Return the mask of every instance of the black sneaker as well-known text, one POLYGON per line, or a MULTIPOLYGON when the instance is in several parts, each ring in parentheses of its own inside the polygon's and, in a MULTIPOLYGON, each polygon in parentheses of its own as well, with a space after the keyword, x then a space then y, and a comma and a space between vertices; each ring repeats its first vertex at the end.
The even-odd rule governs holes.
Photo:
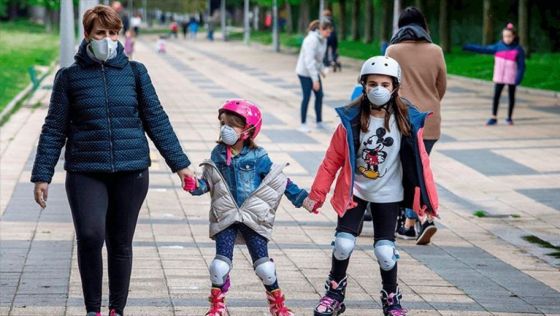
POLYGON ((424 245, 429 244, 432 237, 437 231, 437 227, 435 225, 432 221, 426 220, 421 226, 416 243, 418 245, 424 245))
POLYGON ((416 239, 416 233, 414 227, 406 228, 404 226, 400 226, 396 233, 396 237, 401 239, 410 240, 416 239))

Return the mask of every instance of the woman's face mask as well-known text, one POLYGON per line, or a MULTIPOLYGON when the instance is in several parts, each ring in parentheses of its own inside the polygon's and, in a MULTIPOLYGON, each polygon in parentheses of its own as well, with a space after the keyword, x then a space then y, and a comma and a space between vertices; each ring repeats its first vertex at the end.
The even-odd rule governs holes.
POLYGON ((380 107, 388 103, 390 100, 392 96, 392 91, 390 91, 386 88, 381 86, 377 86, 372 88, 368 91, 367 96, 368 100, 376 107, 380 107))
POLYGON ((118 42, 113 40, 110 37, 106 37, 102 39, 91 39, 90 42, 91 49, 94 55, 98 60, 102 61, 106 61, 115 57, 117 53, 118 42))

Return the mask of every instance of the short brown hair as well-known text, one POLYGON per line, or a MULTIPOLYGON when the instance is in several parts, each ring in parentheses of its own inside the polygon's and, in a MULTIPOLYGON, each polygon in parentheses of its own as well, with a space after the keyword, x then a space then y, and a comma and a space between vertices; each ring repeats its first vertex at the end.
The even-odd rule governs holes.
POLYGON ((99 26, 111 30, 120 30, 122 27, 122 21, 118 13, 112 8, 108 6, 102 5, 98 5, 94 7, 89 9, 84 13, 83 18, 83 26, 85 34, 90 34, 95 26, 95 23, 99 23, 99 26))

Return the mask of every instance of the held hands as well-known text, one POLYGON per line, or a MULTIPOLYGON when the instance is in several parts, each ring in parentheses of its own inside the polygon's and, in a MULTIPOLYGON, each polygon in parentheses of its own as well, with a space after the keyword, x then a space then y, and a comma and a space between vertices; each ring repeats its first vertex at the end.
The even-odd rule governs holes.
POLYGON ((308 197, 306 197, 303 202, 303 207, 309 212, 314 214, 318 214, 319 212, 318 207, 319 209, 319 204, 315 201, 311 199, 308 197))
POLYGON ((188 177, 188 176, 183 179, 183 189, 188 192, 192 192, 191 193, 198 188, 198 180, 194 177, 188 177))
POLYGON ((195 177, 195 175, 193 171, 188 168, 184 168, 184 169, 179 170, 176 172, 180 179, 181 183, 181 187, 185 188, 185 184, 184 179, 187 177, 195 177))

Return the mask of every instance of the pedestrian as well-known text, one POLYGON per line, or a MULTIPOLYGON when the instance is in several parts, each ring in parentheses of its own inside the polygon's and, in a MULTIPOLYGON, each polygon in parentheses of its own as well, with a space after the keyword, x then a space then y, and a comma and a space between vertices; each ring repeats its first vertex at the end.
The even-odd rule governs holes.
MULTIPOLYGON (((430 35, 425 17, 421 11, 414 7, 406 7, 399 17, 398 24, 399 29, 391 39, 391 44, 386 51, 386 55, 393 58, 398 62, 402 69, 403 83, 400 88, 399 93, 418 107, 420 111, 432 113, 426 121, 423 137, 423 143, 429 155, 433 147, 441 135, 441 103, 446 91, 447 82, 446 75, 446 64, 441 47, 433 43, 430 35)), ((407 208, 400 217, 402 219, 397 226, 396 237, 404 239, 416 239, 416 244, 423 245, 430 243, 433 235, 438 231, 430 215, 419 219, 415 212, 407 208)))
POLYGON ((170 34, 171 37, 178 38, 178 25, 176 21, 172 18, 169 26, 170 34))
POLYGON ((495 44, 486 46, 474 45, 464 45, 463 50, 486 54, 494 54, 495 58, 494 65, 493 82, 495 82, 492 112, 492 116, 485 125, 490 126, 496 125, 498 121, 497 116, 499 103, 502 91, 506 84, 508 87, 509 105, 507 117, 505 123, 509 125, 514 125, 512 117, 515 103, 515 96, 516 86, 520 85, 525 71, 525 51, 519 43, 519 39, 516 29, 512 23, 508 23, 502 31, 502 39, 495 44))
POLYGON ((325 67, 332 67, 334 72, 341 71, 341 64, 338 59, 339 55, 338 54, 338 40, 337 36, 336 27, 334 20, 332 16, 332 12, 328 9, 323 11, 323 17, 330 20, 332 24, 332 30, 331 34, 327 37, 327 50, 325 54, 324 63, 325 67))
POLYGON ((132 265, 132 242, 139 212, 148 190, 149 178, 150 152, 145 133, 149 135, 170 168, 182 179, 194 175, 188 168, 190 161, 184 153, 165 112, 159 101, 145 66, 140 63, 129 61, 117 37, 123 24, 117 13, 108 6, 98 5, 85 12, 83 17, 84 37, 72 65, 59 70, 56 75, 48 112, 41 133, 32 172, 31 182, 35 183, 35 201, 44 209, 47 204, 48 190, 61 150, 65 146, 66 191, 76 232, 78 266, 81 279, 85 305, 88 316, 101 316, 103 273, 102 246, 107 245, 108 276, 110 285, 108 302, 111 316, 123 315, 128 295, 132 265))
POLYGON ((325 285, 327 290, 315 309, 315 316, 338 315, 345 310, 345 293, 348 282, 346 272, 364 214, 369 203, 372 212, 374 231, 374 252, 379 264, 382 282, 381 299, 384 315, 406 315, 406 311, 401 305, 402 293, 397 284, 397 262, 400 257, 395 245, 395 226, 399 208, 404 205, 420 213, 427 211, 436 215, 438 204, 437 196, 427 154, 422 142, 416 138, 422 134, 425 119, 429 113, 421 112, 405 99, 398 96, 401 83, 401 71, 398 63, 390 57, 377 56, 369 59, 362 66, 360 76, 363 89, 362 96, 346 106, 335 109, 341 121, 333 135, 329 147, 317 172, 307 201, 304 205, 308 211, 316 213, 323 204, 337 173, 338 177, 331 203, 338 216, 330 272, 325 285))
POLYGON ((188 20, 185 17, 181 22, 181 27, 184 40, 185 39, 187 39, 187 36, 189 24, 188 20))
POLYGON ((189 30, 191 39, 196 40, 197 35, 199 27, 199 24, 196 18, 195 17, 191 17, 189 23, 189 30))
POLYGON ((210 41, 214 41, 214 34, 216 23, 217 23, 218 15, 217 10, 213 15, 208 18, 207 25, 207 39, 210 41))
POLYGON ((317 129, 323 129, 322 116, 322 105, 323 91, 322 87, 321 76, 325 76, 323 60, 326 49, 326 40, 330 35, 333 29, 332 23, 327 19, 311 21, 308 29, 308 33, 303 42, 297 63, 296 70, 302 89, 303 98, 301 104, 301 124, 299 131, 307 133, 310 130, 307 124, 307 111, 312 90, 315 96, 315 103, 316 125, 317 129))
POLYGON ((124 51, 129 60, 132 60, 133 56, 135 40, 135 38, 134 40, 135 34, 133 30, 128 30, 125 34, 125 38, 124 51))
POLYGON ((166 38, 169 36, 161 35, 160 35, 156 43, 156 51, 161 54, 165 54, 166 52, 166 38))
POLYGON ((135 36, 138 36, 140 33, 140 28, 142 23, 142 19, 140 15, 138 13, 131 18, 130 24, 134 32, 135 36))
POLYGON ((295 207, 301 207, 308 195, 306 191, 300 188, 282 173, 287 164, 273 164, 264 148, 257 146, 255 142, 262 125, 262 117, 259 108, 251 102, 240 99, 233 99, 226 102, 219 110, 218 118, 221 126, 219 144, 212 150, 211 158, 202 164, 204 168, 202 178, 186 180, 186 190, 195 195, 201 195, 210 191, 212 197, 210 215, 210 238, 214 239, 216 247, 216 255, 209 267, 211 283, 210 308, 206 316, 228 316, 225 300, 225 296, 230 286, 230 279, 229 275, 233 265, 233 250, 239 233, 247 247, 252 258, 254 271, 262 281, 266 290, 271 316, 290 316, 295 315, 285 305, 284 293, 279 287, 274 261, 268 255, 268 242, 271 237, 276 210, 279 205, 282 194, 286 195, 295 207))

